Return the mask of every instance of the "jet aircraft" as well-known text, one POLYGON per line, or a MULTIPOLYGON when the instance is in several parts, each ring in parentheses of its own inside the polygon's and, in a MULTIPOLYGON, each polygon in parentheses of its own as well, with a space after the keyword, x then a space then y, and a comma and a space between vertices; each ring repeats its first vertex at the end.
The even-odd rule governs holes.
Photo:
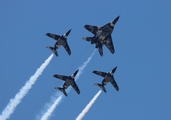
POLYGON ((116 90, 119 91, 119 88, 113 76, 113 75, 115 72, 117 68, 116 66, 113 70, 107 73, 108 72, 95 71, 97 70, 93 71, 93 73, 101 76, 104 77, 103 82, 102 80, 102 84, 98 83, 94 83, 94 85, 98 86, 105 92, 107 92, 105 88, 105 85, 109 82, 113 85, 116 90))
POLYGON ((113 31, 114 27, 116 23, 119 19, 120 16, 117 17, 112 21, 101 27, 99 26, 86 25, 83 27, 95 35, 92 37, 83 37, 83 41, 84 40, 91 42, 91 44, 96 44, 96 46, 94 47, 98 48, 100 55, 103 56, 103 50, 102 46, 104 45, 109 49, 112 54, 114 54, 115 51, 111 35, 113 31))
POLYGON ((51 50, 52 50, 53 53, 57 56, 58 56, 58 53, 56 49, 57 49, 61 46, 63 46, 69 55, 71 55, 71 51, 69 46, 67 42, 67 38, 71 31, 71 29, 63 35, 62 36, 51 33, 47 33, 46 35, 52 38, 57 41, 54 45, 54 47, 48 46, 45 47, 51 50))
POLYGON ((53 77, 60 79, 64 81, 65 81, 62 88, 60 87, 55 87, 55 89, 59 90, 64 93, 65 96, 68 96, 65 90, 66 89, 71 85, 78 94, 80 94, 80 91, 75 81, 75 76, 77 75, 78 71, 77 69, 71 76, 67 76, 63 75, 55 74, 53 77))

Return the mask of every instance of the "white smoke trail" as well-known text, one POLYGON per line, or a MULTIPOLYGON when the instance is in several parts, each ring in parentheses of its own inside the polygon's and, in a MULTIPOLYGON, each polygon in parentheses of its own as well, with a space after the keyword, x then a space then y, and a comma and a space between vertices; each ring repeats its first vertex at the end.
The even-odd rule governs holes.
POLYGON ((0 120, 5 120, 9 118, 10 116, 14 111, 17 106, 21 101, 24 96, 28 93, 29 89, 31 89, 32 85, 36 82, 37 79, 42 73, 53 57, 53 54, 51 54, 45 61, 37 70, 34 75, 30 77, 30 78, 26 83, 15 96, 12 100, 11 98, 9 103, 3 111, 1 115, 0 116, 0 120))
MULTIPOLYGON (((48 102, 48 106, 45 111, 44 113, 43 111, 43 114, 41 118, 41 120, 48 120, 48 119, 51 115, 54 110, 60 102, 62 99, 63 95, 61 92, 59 97, 59 94, 58 96, 55 100, 53 98, 49 104, 48 102)), ((85 61, 81 67, 79 67, 79 70, 75 78, 75 80, 79 79, 79 78, 82 73, 84 69, 90 61, 95 53, 96 49, 95 49, 89 58, 85 61)), ((70 86, 67 90, 67 92, 69 92, 71 88, 70 86)), ((58 95, 59 93, 60 92, 57 93, 58 95)))
POLYGON ((83 110, 78 116, 76 119, 77 120, 82 120, 85 115, 89 110, 94 103, 97 99, 98 98, 102 91, 100 90, 93 98, 87 105, 83 110))

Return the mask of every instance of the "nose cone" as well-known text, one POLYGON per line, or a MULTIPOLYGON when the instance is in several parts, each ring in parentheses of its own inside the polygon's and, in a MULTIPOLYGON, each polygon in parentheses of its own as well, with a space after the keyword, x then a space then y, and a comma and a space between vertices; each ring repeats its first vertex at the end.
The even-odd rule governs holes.
POLYGON ((67 37, 70 33, 71 31, 71 28, 66 34, 67 37))
POLYGON ((77 74, 79 70, 76 70, 73 75, 74 78, 77 74))
POLYGON ((112 70, 112 74, 116 71, 117 67, 117 66, 112 70))
POLYGON ((116 24, 117 20, 118 21, 120 17, 120 14, 119 16, 115 18, 112 22, 114 24, 116 24))

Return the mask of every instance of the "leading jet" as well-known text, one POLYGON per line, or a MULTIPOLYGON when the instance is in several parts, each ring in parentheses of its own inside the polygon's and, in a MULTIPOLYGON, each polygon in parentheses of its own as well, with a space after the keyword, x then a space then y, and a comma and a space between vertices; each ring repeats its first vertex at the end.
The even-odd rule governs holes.
POLYGON ((71 55, 71 51, 69 46, 67 42, 67 38, 71 31, 71 29, 63 35, 62 36, 51 33, 47 33, 46 35, 52 38, 57 41, 54 45, 54 47, 48 46, 45 47, 51 50, 52 50, 53 53, 57 56, 58 56, 58 53, 56 49, 57 49, 61 46, 63 46, 69 55, 71 55))
POLYGON ((68 96, 65 90, 66 89, 71 85, 78 94, 80 94, 80 91, 75 81, 75 76, 77 75, 78 71, 77 69, 71 76, 67 76, 63 75, 55 74, 53 77, 60 79, 64 81, 65 81, 62 88, 60 87, 55 87, 55 89, 59 90, 64 93, 65 96, 68 96))
POLYGON ((115 72, 117 68, 116 66, 113 70, 107 73, 108 72, 95 71, 97 70, 93 71, 93 73, 101 76, 104 77, 103 82, 102 80, 102 84, 98 83, 94 83, 94 85, 98 86, 106 93, 107 92, 105 88, 105 85, 109 82, 113 85, 116 90, 119 91, 119 88, 113 76, 113 75, 115 72))
POLYGON ((108 23, 101 27, 99 26, 86 25, 83 27, 95 35, 92 37, 83 37, 83 40, 85 40, 89 42, 91 42, 91 44, 96 44, 96 46, 94 47, 98 48, 100 55, 103 56, 103 51, 102 46, 104 45, 109 49, 112 54, 114 54, 115 51, 114 46, 113 44, 111 35, 114 29, 114 27, 116 23, 119 19, 120 16, 117 17, 112 21, 108 23))

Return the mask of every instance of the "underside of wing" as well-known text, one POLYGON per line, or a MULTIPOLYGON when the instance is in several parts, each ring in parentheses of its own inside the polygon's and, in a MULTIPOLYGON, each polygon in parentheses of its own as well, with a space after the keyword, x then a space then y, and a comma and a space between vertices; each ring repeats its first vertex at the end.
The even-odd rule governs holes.
POLYGON ((93 71, 93 73, 103 77, 104 77, 108 74, 106 72, 96 71, 97 70, 93 71))
POLYGON ((112 54, 114 54, 115 51, 113 43, 111 36, 110 34, 107 38, 106 36, 106 40, 105 38, 104 43, 108 49, 109 49, 112 54))
POLYGON ((68 78, 68 76, 56 74, 52 77, 54 77, 60 79, 64 81, 66 81, 68 78))
POLYGON ((113 79, 114 80, 110 81, 111 83, 118 92, 119 90, 119 88, 115 80, 113 79))
POLYGON ((71 55, 71 51, 69 46, 67 42, 66 40, 63 46, 69 55, 71 55))
POLYGON ((80 94, 80 91, 75 81, 73 81, 75 82, 71 85, 78 94, 80 94))
POLYGON ((53 38, 53 39, 57 40, 61 37, 60 36, 55 34, 49 33, 45 34, 49 37, 53 38))
POLYGON ((89 31, 95 35, 97 31, 98 31, 100 27, 96 26, 89 25, 85 25, 84 28, 85 28, 89 31))

